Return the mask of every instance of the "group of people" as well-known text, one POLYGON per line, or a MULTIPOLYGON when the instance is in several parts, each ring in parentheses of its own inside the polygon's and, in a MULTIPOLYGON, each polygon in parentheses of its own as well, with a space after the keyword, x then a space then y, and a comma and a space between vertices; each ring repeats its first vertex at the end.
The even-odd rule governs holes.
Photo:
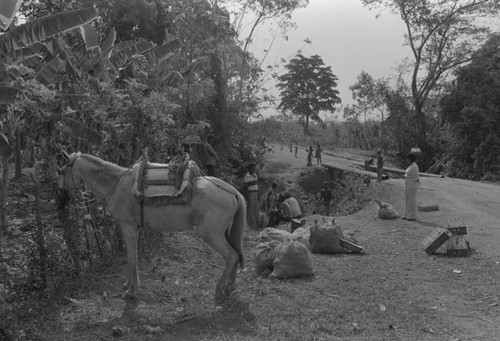
POLYGON ((278 189, 279 187, 277 183, 273 182, 270 188, 262 198, 263 202, 259 203, 258 188, 258 180, 254 164, 248 165, 248 171, 245 176, 243 182, 244 186, 243 191, 246 195, 247 199, 247 216, 249 228, 256 229, 260 227, 275 226, 283 222, 288 222, 294 219, 298 219, 302 217, 302 213, 298 200, 293 197, 289 191, 279 193, 278 189), (268 220, 267 226, 259 226, 261 211, 267 216, 268 220))
POLYGON ((307 166, 312 166, 313 154, 316 159, 317 165, 321 165, 322 163, 321 154, 322 156, 322 147, 321 149, 319 142, 317 145, 316 151, 314 151, 313 146, 310 146, 307 150, 307 166))
MULTIPOLYGON (((279 193, 277 183, 273 182, 270 188, 263 197, 264 205, 259 205, 258 180, 255 170, 255 164, 250 164, 243 181, 244 189, 247 199, 247 215, 250 228, 258 229, 260 218, 260 208, 264 207, 263 211, 269 219, 269 226, 275 226, 282 222, 286 222, 303 217, 298 201, 287 191, 279 193)), ((416 155, 410 152, 407 157, 409 165, 405 172, 405 215, 403 219, 414 220, 418 217, 417 194, 420 183, 419 169, 416 163, 416 155)), ((189 178, 189 154, 190 148, 189 144, 182 144, 177 154, 169 163, 170 170, 178 173, 181 182, 175 195, 180 195, 186 188, 189 178)), ((209 176, 215 176, 216 163, 220 161, 212 146, 215 139, 214 135, 209 135, 203 149, 205 156, 205 167, 209 176)), ((329 217, 332 197, 332 188, 326 181, 320 193, 319 202, 324 206, 324 214, 329 217)), ((377 182, 383 181, 383 169, 385 161, 379 148, 377 154, 377 182)), ((313 147, 311 145, 307 151, 308 166, 312 164, 313 147)), ((321 148, 318 143, 316 152, 317 165, 321 164, 321 148)), ((295 155, 299 147, 295 143, 295 155)))

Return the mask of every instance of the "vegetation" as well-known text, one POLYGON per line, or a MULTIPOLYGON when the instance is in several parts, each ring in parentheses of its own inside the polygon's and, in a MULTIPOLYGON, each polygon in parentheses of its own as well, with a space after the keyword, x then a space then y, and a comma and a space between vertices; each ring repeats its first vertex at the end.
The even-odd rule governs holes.
MULTIPOLYGON (((0 37, 0 148, 1 162, 0 240, 2 251, 0 274, 1 303, 5 300, 17 304, 23 297, 36 294, 40 290, 52 295, 72 276, 86 278, 100 266, 106 265, 123 251, 121 236, 101 204, 88 192, 82 191, 69 210, 58 212, 56 194, 58 170, 64 163, 60 150, 88 152, 126 167, 131 166, 147 148, 150 159, 159 162, 166 161, 180 143, 190 143, 193 149, 191 156, 203 167, 202 143, 208 134, 215 134, 217 139, 214 146, 222 160, 220 176, 237 187, 247 162, 262 162, 265 149, 263 141, 253 137, 247 128, 247 119, 257 113, 258 100, 253 99, 262 70, 250 52, 244 51, 230 20, 229 12, 216 1, 146 1, 142 0, 98 1, 26 1, 21 5, 19 14, 27 21, 19 26, 10 25, 0 37)), ((277 11, 266 7, 268 19, 282 17, 290 22, 287 12, 308 2, 276 1, 277 11)), ((159 239, 149 231, 140 239, 148 242, 159 239)), ((1 306, 2 322, 5 312, 1 306)))
POLYGON ((459 69, 456 73, 456 81, 449 86, 441 101, 442 113, 442 124, 448 128, 448 135, 443 138, 445 145, 443 152, 443 159, 446 163, 445 167, 450 170, 450 175, 462 178, 498 180, 498 172, 500 168, 500 156, 498 152, 500 145, 500 65, 498 55, 493 48, 500 46, 500 36, 496 35, 491 37, 477 53, 478 57, 473 60, 470 64, 459 69))
MULTIPOLYGON (((249 123, 272 99, 263 85, 269 70, 249 52, 254 31, 265 22, 274 20, 284 35, 292 25, 291 12, 308 4, 307 0, 238 1, 196 0, 95 0, 73 1, 25 0, 19 10, 26 22, 18 26, 4 24, 0 42, 0 159, 2 163, 0 197, 0 339, 4 336, 2 327, 24 323, 20 312, 30 311, 23 305, 38 295, 52 298, 64 288, 77 294, 89 282, 96 280, 94 273, 102 265, 108 266, 124 252, 119 230, 109 218, 104 207, 87 191, 80 192, 69 211, 57 211, 55 195, 61 150, 89 152, 124 166, 131 166, 147 149, 151 160, 161 162, 172 155, 179 143, 189 143, 193 146, 192 157, 203 166, 202 144, 208 134, 216 134, 215 148, 222 160, 220 176, 237 187, 248 162, 262 162, 269 140, 287 144, 297 142, 302 146, 321 144, 325 149, 354 148, 369 150, 382 146, 387 153, 403 153, 416 145, 423 150, 422 169, 433 164, 452 177, 495 180, 498 176, 500 160, 495 152, 500 146, 498 36, 492 36, 477 18, 497 13, 496 1, 386 1, 364 0, 364 4, 387 6, 401 14, 408 30, 408 42, 413 54, 410 82, 406 84, 404 66, 395 85, 388 79, 375 79, 364 71, 351 88, 357 104, 343 109, 345 121, 321 120, 320 114, 338 110, 337 78, 319 56, 305 57, 299 54, 287 63, 287 73, 279 78, 282 99, 280 108, 286 115, 249 123), (248 11, 256 14, 250 30, 241 41, 241 22, 248 11), (222 5, 230 3, 240 6, 232 13, 222 5), (487 42, 480 48, 476 43, 482 39, 487 42)), ((350 183, 339 189, 339 215, 352 213, 366 203, 371 194, 360 179, 347 179, 350 183)), ((154 232, 145 231, 141 238, 141 248, 146 253, 154 244, 165 242, 154 232)), ((37 337, 38 326, 34 325, 15 336, 28 339, 37 337)), ((33 307, 36 313, 50 310, 50 306, 33 307)))
POLYGON ((304 134, 309 134, 309 120, 321 121, 319 115, 320 111, 326 111, 333 112, 335 109, 335 105, 341 102, 338 96, 339 92, 335 89, 337 85, 337 78, 332 72, 330 66, 324 66, 324 63, 320 56, 316 55, 308 58, 298 53, 285 67, 288 72, 278 78, 279 82, 277 86, 281 91, 281 102, 277 109, 295 116, 299 117, 303 125, 304 130, 304 134))

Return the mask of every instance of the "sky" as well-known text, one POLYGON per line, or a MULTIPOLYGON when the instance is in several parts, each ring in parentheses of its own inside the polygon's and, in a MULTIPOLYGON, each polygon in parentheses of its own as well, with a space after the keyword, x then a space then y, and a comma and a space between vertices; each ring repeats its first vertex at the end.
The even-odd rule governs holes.
MULTIPOLYGON (((296 22, 297 28, 290 31, 288 40, 279 39, 274 42, 271 52, 265 60, 265 64, 279 63, 281 58, 289 59, 298 49, 302 49, 302 53, 306 58, 316 54, 322 58, 326 66, 330 66, 333 72, 338 78, 338 88, 342 101, 342 105, 353 104, 352 94, 348 87, 356 83, 359 74, 364 70, 375 78, 396 76, 394 69, 405 57, 410 56, 409 46, 403 46, 405 27, 399 16, 393 14, 386 10, 382 12, 368 9, 363 6, 359 0, 310 0, 308 7, 294 12, 292 20, 296 22), (303 42, 307 37, 313 42, 309 45, 303 42)), ((250 51, 260 58, 265 54, 261 51, 268 47, 272 36, 268 33, 269 27, 261 27, 256 34, 250 51)), ((274 89, 273 94, 278 95, 279 91, 274 89)))

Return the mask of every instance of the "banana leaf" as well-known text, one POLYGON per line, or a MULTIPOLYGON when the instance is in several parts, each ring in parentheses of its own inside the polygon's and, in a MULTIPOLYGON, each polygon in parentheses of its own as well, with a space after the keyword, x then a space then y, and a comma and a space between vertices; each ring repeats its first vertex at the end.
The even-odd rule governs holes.
POLYGON ((12 149, 7 138, 4 134, 0 132, 0 159, 6 159, 10 157, 12 153, 12 149))
POLYGON ((91 23, 87 23, 87 24, 80 26, 80 32, 83 39, 85 43, 87 50, 94 49, 98 49, 100 48, 99 44, 99 40, 96 32, 94 28, 91 23))
POLYGON ((117 44, 113 49, 109 61, 114 68, 117 69, 125 67, 131 59, 133 55, 137 54, 141 54, 146 51, 153 49, 155 47, 154 43, 150 42, 143 42, 128 41, 117 44))
POLYGON ((65 125, 70 129, 73 136, 77 138, 88 142, 97 146, 101 144, 102 140, 102 135, 83 124, 75 120, 67 117, 64 121, 65 125))
POLYGON ((60 55, 58 55, 44 65, 38 72, 35 76, 35 80, 47 86, 56 82, 56 77, 59 72, 66 64, 64 60, 60 58, 60 55))
POLYGON ((101 50, 103 57, 108 58, 114 45, 116 38, 116 32, 114 28, 112 28, 110 32, 108 34, 104 42, 102 43, 101 50))
POLYGON ((181 45, 178 39, 175 39, 162 45, 156 47, 144 53, 144 55, 151 66, 159 64, 162 60, 167 59, 172 56, 175 52, 181 45))
POLYGON ((88 23, 97 17, 97 11, 93 8, 87 8, 85 9, 77 10, 59 13, 39 18, 16 27, 0 36, 0 56, 45 40, 58 34, 63 33, 72 29, 88 23))
POLYGON ((17 12, 22 2, 22 0, 1 0, 0 3, 0 28, 3 30, 7 30, 14 19, 17 12))
POLYGON ((11 104, 15 103, 15 102, 20 94, 21 94, 21 90, 16 88, 5 86, 0 86, 0 104, 11 104))

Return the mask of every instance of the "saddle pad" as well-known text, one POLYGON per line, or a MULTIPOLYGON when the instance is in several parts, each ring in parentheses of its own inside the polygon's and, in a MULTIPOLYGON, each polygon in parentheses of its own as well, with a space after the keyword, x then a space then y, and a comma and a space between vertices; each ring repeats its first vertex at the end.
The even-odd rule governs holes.
POLYGON ((155 167, 160 164, 154 164, 155 168, 150 168, 148 163, 145 170, 143 183, 144 187, 143 191, 139 190, 140 172, 141 164, 138 163, 133 166, 133 171, 134 182, 132 188, 132 192, 135 196, 140 197, 138 196, 151 197, 171 196, 176 192, 175 179, 169 171, 166 164, 161 167, 155 167))

